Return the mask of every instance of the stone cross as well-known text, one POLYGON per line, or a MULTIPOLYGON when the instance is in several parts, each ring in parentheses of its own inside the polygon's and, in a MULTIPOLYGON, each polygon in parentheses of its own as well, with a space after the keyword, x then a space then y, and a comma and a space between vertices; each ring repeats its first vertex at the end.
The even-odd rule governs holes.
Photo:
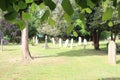
POLYGON ((73 38, 71 39, 70 48, 73 48, 73 38))
POLYGON ((82 44, 82 40, 81 37, 78 37, 78 45, 81 45, 82 44))
POLYGON ((68 38, 65 42, 64 47, 67 47, 69 42, 69 40, 68 38))
POLYGON ((114 41, 110 41, 108 45, 108 63, 112 65, 115 65, 116 63, 116 45, 114 41))
POLYGON ((62 40, 63 39, 59 38, 59 47, 62 47, 62 40))

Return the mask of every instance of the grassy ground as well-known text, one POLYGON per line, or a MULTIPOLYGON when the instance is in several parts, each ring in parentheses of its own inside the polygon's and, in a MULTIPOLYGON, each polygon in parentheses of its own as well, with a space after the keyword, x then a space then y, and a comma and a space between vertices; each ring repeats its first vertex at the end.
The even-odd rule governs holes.
POLYGON ((4 46, 4 51, 2 52, 0 52, 0 80, 120 80, 120 56, 118 53, 117 56, 117 64, 116 66, 112 66, 107 63, 107 51, 103 42, 101 42, 101 46, 99 47, 103 48, 99 51, 97 51, 93 50, 93 46, 88 45, 86 50, 84 52, 83 47, 84 46, 77 46, 76 48, 75 43, 73 49, 67 48, 59 48, 58 45, 53 46, 52 44, 49 44, 50 49, 44 49, 42 48, 43 44, 41 44, 34 46, 30 46, 30 51, 34 59, 33 61, 23 62, 21 59, 22 54, 21 56, 20 46, 18 45, 10 45, 4 46))

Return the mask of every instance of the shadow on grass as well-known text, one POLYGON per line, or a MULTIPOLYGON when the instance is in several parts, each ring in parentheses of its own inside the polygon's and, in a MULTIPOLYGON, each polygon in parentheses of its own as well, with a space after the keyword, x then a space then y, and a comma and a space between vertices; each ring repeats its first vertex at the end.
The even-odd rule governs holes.
POLYGON ((120 60, 119 60, 115 63, 120 64, 120 60))
POLYGON ((120 80, 120 77, 114 77, 110 78, 103 78, 97 80, 120 80))
POLYGON ((84 50, 72 50, 67 52, 59 53, 58 52, 57 56, 67 56, 74 57, 87 56, 91 56, 98 55, 103 56, 101 55, 106 55, 104 51, 100 50, 98 51, 91 49, 88 49, 84 50))
POLYGON ((41 58, 54 57, 66 56, 69 57, 76 57, 89 56, 93 56, 97 55, 98 56, 103 56, 108 54, 104 51, 102 50, 97 51, 92 49, 87 49, 85 50, 71 50, 66 52, 58 53, 54 55, 50 55, 46 56, 42 55, 44 56, 39 56, 33 57, 34 59, 37 58, 41 58))

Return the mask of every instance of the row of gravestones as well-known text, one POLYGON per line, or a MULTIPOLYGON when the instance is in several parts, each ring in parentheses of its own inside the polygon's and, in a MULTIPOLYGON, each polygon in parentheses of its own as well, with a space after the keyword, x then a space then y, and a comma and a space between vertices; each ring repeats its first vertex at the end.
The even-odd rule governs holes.
MULTIPOLYGON (((110 41, 108 47, 108 60, 109 64, 114 65, 116 64, 116 45, 114 41, 110 41)), ((45 36, 45 43, 44 48, 48 48, 47 40, 47 36, 45 36)), ((3 41, 5 40, 1 39, 0 38, 1 50, 2 52, 3 50, 3 41)), ((67 39, 64 44, 64 47, 68 47, 69 41, 69 39, 67 39)), ((83 42, 84 46, 84 50, 87 44, 87 40, 85 38, 83 42)), ((59 47, 62 47, 62 40, 63 39, 59 38, 59 47)), ((81 37, 79 37, 78 41, 78 45, 81 45, 82 43, 81 37)), ((70 44, 70 48, 74 47, 73 46, 73 39, 72 37, 70 44)), ((33 40, 34 42, 35 40, 37 45, 38 43, 38 39, 36 36, 36 41, 34 37, 33 40)), ((54 38, 52 38, 53 44, 55 44, 55 42, 54 38)))
POLYGON ((33 37, 33 43, 38 44, 38 40, 39 41, 37 36, 35 37, 33 37))
MULTIPOLYGON (((109 41, 108 50, 108 63, 112 65, 116 65, 116 45, 114 41, 109 41)), ((67 38, 64 44, 64 47, 68 47, 69 42, 69 38, 68 40, 67 38)), ((87 44, 87 40, 85 38, 83 41, 84 49, 85 49, 87 44)), ((78 45, 82 45, 82 40, 80 36, 78 39, 78 45)), ((62 40, 63 39, 59 38, 59 47, 62 47, 62 40)), ((74 47, 73 46, 73 37, 70 42, 70 48, 74 47)), ((53 44, 55 44, 55 41, 53 37, 52 40, 53 44)))
MULTIPOLYGON (((36 36, 37 37, 33 37, 33 43, 38 44, 38 37, 36 36)), ((65 44, 64 42, 64 47, 67 47, 69 44, 69 39, 66 39, 65 44)), ((60 37, 59 40, 59 47, 62 47, 63 41, 60 37)), ((80 36, 78 39, 78 45, 82 45, 82 40, 80 36)), ((51 40, 53 44, 54 46, 55 44, 56 43, 54 38, 51 38, 51 40)), ((72 49, 73 43, 73 37, 70 42, 70 46, 72 49)), ((84 39, 83 44, 86 45, 87 45, 87 41, 88 40, 84 39)), ((47 37, 48 36, 44 37, 47 38, 47 37)), ((45 41, 47 40, 46 38, 45 41)))
MULTIPOLYGON (((64 47, 66 47, 70 46, 71 49, 73 47, 73 43, 74 41, 72 37, 70 41, 69 40, 70 39, 66 39, 64 43, 64 47), (69 43, 70 42, 70 45, 69 43)), ((59 39, 59 47, 62 47, 63 43, 63 41, 60 37, 59 39)), ((78 45, 82 45, 82 40, 80 36, 78 39, 78 45)), ((85 45, 87 45, 87 40, 85 38, 83 41, 83 45, 87 46, 85 45)), ((54 46, 55 44, 55 39, 53 37, 51 40, 53 44, 54 46)))

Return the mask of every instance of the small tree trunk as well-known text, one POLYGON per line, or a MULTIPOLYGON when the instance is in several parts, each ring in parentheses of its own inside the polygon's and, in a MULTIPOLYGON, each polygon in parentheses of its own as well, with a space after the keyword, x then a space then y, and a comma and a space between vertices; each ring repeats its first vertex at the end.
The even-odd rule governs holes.
POLYGON ((116 41, 116 37, 118 33, 116 31, 114 34, 114 37, 113 41, 115 42, 116 41))
POLYGON ((111 30, 111 40, 113 40, 113 32, 111 30))
POLYGON ((26 26, 21 32, 22 35, 21 38, 22 49, 23 59, 30 59, 31 61, 32 58, 29 50, 28 41, 28 22, 26 20, 26 26))
POLYGON ((94 45, 94 49, 96 50, 100 50, 99 45, 99 40, 100 34, 100 30, 97 31, 96 29, 92 32, 92 36, 94 45))

